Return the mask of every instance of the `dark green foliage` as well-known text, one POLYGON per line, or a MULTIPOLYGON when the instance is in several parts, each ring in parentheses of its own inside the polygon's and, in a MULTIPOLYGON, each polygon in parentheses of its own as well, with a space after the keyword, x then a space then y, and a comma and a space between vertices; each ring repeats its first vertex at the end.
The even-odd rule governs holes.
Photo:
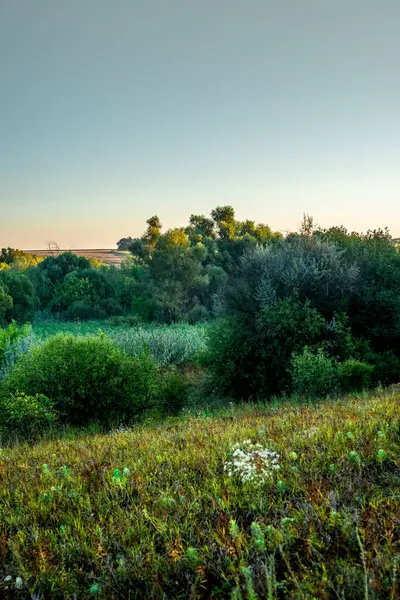
POLYGON ((31 268, 25 273, 33 285, 36 297, 37 307, 40 310, 44 310, 53 297, 54 290, 54 286, 50 279, 47 275, 45 271, 39 270, 39 268, 31 268))
POLYGON ((374 370, 372 373, 371 379, 373 384, 379 384, 386 385, 399 382, 400 378, 400 358, 394 351, 388 350, 380 353, 372 353, 369 357, 371 362, 374 366, 374 370))
POLYGON ((350 302, 347 312, 349 316, 353 333, 358 337, 362 337, 369 340, 374 351, 382 352, 393 349, 400 356, 400 254, 394 245, 388 232, 380 230, 372 231, 363 236, 355 233, 350 234, 343 228, 336 228, 316 232, 315 236, 334 242, 338 247, 342 248, 348 262, 355 262, 359 270, 358 284, 350 302))
POLYGON ((0 432, 3 437, 9 438, 19 436, 25 439, 40 435, 48 428, 56 422, 58 417, 52 401, 42 394, 29 395, 22 392, 12 394, 0 395, 0 432))
MULTIPOLYGON (((275 394, 291 390, 288 375, 291 354, 301 352, 304 347, 318 345, 324 348, 327 360, 355 360, 366 363, 372 381, 394 382, 398 379, 400 299, 400 270, 399 256, 386 236, 376 233, 348 242, 348 237, 338 237, 318 234, 308 227, 307 233, 290 236, 285 240, 264 248, 258 247, 244 254, 234 272, 218 294, 216 307, 219 314, 225 317, 223 331, 218 326, 216 335, 211 338, 209 361, 214 383, 223 393, 238 397, 251 397, 275 394)), ((359 385, 368 385, 365 378, 359 385)))
POLYGON ((190 224, 188 230, 189 235, 195 235, 200 236, 201 239, 206 238, 215 238, 215 223, 213 219, 208 218, 203 215, 197 215, 191 214, 189 221, 190 224))
POLYGON ((6 324, 7 320, 6 321, 6 316, 8 312, 13 306, 13 300, 11 296, 7 292, 8 288, 4 287, 4 286, 0 281, 0 327, 6 324))
POLYGON ((133 239, 132 237, 124 237, 126 238, 121 238, 117 243, 117 247, 119 251, 125 251, 130 250, 133 239))
POLYGON ((33 319, 36 302, 34 288, 31 282, 25 274, 12 271, 4 270, 0 272, 0 283, 6 291, 7 295, 12 298, 12 306, 7 309, 5 313, 5 319, 8 323, 15 319, 19 323, 29 322, 33 319))
POLYGON ((78 270, 92 268, 90 261, 84 257, 76 255, 70 252, 65 252, 56 257, 52 256, 48 257, 35 268, 30 270, 28 274, 34 285, 36 294, 39 300, 41 309, 44 309, 49 303, 52 300, 56 286, 60 285, 68 274, 78 270))
POLYGON ((98 306, 93 306, 88 302, 84 300, 78 300, 73 302, 66 308, 64 312, 64 316, 67 321, 78 321, 97 320, 104 319, 107 315, 106 311, 98 306))
POLYGON ((4 380, 5 388, 11 392, 23 392, 27 394, 44 394, 55 402, 56 409, 69 421, 82 423, 92 420, 106 421, 113 417, 128 418, 139 414, 153 404, 157 391, 157 369, 153 360, 147 354, 137 358, 127 358, 108 337, 76 337, 72 335, 60 334, 50 338, 41 345, 33 348, 30 352, 19 359, 11 373, 4 380))
MULTIPOLYGON (((338 368, 334 360, 326 355, 322 348, 317 348, 314 352, 306 345, 300 353, 294 353, 291 362, 290 371, 292 378, 292 389, 294 393, 311 398, 325 397, 333 394, 338 391, 338 368)), ((349 365, 346 365, 344 371, 349 370, 349 365)))
POLYGON ((38 267, 39 271, 46 273, 47 277, 49 278, 53 285, 57 285, 61 283, 67 275, 73 271, 92 268, 90 262, 86 257, 76 255, 71 252, 65 252, 56 257, 47 257, 38 267))
POLYGON ((358 391, 366 389, 370 386, 371 376, 374 370, 374 366, 354 359, 350 359, 338 365, 338 373, 340 380, 341 389, 345 392, 358 391))
POLYGON ((130 245, 129 251, 130 249, 132 256, 137 260, 135 261, 141 262, 145 261, 149 259, 151 255, 151 250, 152 246, 149 246, 146 242, 141 239, 134 239, 130 245))
POLYGON ((316 343, 320 338, 325 322, 319 313, 313 308, 294 299, 283 299, 276 302, 266 310, 260 310, 244 319, 240 314, 222 320, 210 330, 209 348, 206 360, 211 372, 215 388, 221 393, 240 399, 264 397, 288 391, 290 387, 290 378, 288 370, 292 353, 301 350, 304 345, 316 343), (254 317, 254 321, 250 321, 250 316, 254 317))
POLYGON ((180 412, 187 402, 190 388, 190 385, 185 375, 177 371, 172 371, 164 373, 161 391, 161 402, 165 414, 169 414, 174 415, 180 412))
POLYGON ((198 296, 207 286, 209 278, 204 274, 202 264, 197 258, 198 248, 188 250, 181 246, 170 246, 163 251, 156 249, 153 254, 150 270, 153 310, 157 320, 167 322, 176 322, 184 319, 186 314, 196 305, 198 296))
POLYGON ((318 243, 310 244, 300 240, 282 242, 276 247, 258 248, 245 254, 239 264, 235 275, 221 291, 217 305, 219 313, 226 316, 223 325, 218 326, 210 341, 209 363, 215 385, 225 393, 241 398, 268 396, 290 390, 290 379, 288 370, 293 352, 300 352, 305 345, 314 345, 329 336, 327 317, 332 317, 335 302, 340 306, 346 302, 345 293, 351 290, 357 278, 357 268, 346 269, 342 256, 331 244, 318 243))
POLYGON ((55 289, 55 295, 47 307, 53 312, 60 312, 65 313, 68 319, 100 319, 117 312, 118 303, 115 298, 116 292, 105 271, 90 268, 74 271, 65 276, 64 280, 55 289))
POLYGON ((137 327, 141 323, 141 319, 134 315, 127 315, 125 316, 114 316, 110 317, 107 321, 108 324, 115 326, 133 327, 137 327))
POLYGON ((125 299, 121 302, 144 320, 154 320, 166 322, 186 321, 193 322, 202 321, 209 317, 212 311, 214 296, 229 274, 234 274, 237 263, 245 251, 256 247, 257 243, 266 244, 282 236, 272 233, 268 226, 261 224, 256 225, 250 221, 236 222, 233 207, 225 206, 214 209, 210 218, 200 215, 191 215, 188 228, 174 228, 161 235, 161 225, 157 217, 153 217, 147 221, 148 227, 143 236, 132 241, 131 250, 134 262, 143 269, 141 275, 132 283, 125 286, 124 294, 132 293, 130 306, 125 299))

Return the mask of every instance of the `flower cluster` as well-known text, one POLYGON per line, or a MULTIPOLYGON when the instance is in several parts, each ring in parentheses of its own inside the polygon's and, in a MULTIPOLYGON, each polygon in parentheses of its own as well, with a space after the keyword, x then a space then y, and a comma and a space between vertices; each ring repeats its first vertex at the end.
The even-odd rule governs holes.
POLYGON ((3 589, 9 589, 13 587, 18 590, 22 590, 24 588, 24 584, 22 578, 19 576, 16 577, 14 582, 12 575, 8 575, 1 580, 0 579, 0 584, 2 584, 3 589))
POLYGON ((234 445, 224 466, 224 469, 230 477, 235 476, 239 477, 243 483, 250 483, 254 485, 260 485, 265 481, 271 479, 274 472, 280 469, 279 461, 280 457, 279 454, 264 447, 259 444, 255 444, 250 440, 245 440, 243 443, 234 445))
POLYGON ((314 437, 318 435, 319 431, 318 427, 313 426, 313 427, 308 428, 303 430, 303 436, 309 438, 310 438, 314 437))

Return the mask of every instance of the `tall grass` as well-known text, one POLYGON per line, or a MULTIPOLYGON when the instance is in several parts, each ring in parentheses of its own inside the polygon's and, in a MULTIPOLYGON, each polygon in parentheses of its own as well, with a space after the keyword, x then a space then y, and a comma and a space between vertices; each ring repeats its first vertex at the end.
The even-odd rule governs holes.
POLYGON ((395 390, 368 397, 305 407, 290 405, 233 408, 218 417, 189 417, 184 420, 171 420, 162 426, 141 426, 131 430, 43 441, 34 446, 23 445, 3 449, 0 455, 0 580, 2 598, 162 598, 312 599, 395 599, 400 597, 398 574, 400 550, 400 393, 395 390), (223 466, 238 458, 231 450, 247 440, 279 455, 279 467, 255 486, 239 476, 240 458, 231 477, 223 466))
POLYGON ((139 356, 146 350, 152 354, 160 366, 165 366, 170 364, 183 365, 192 362, 197 354, 205 348, 206 340, 206 325, 177 324, 173 325, 152 325, 127 327, 122 325, 113 325, 105 321, 69 322, 50 320, 43 320, 33 325, 33 330, 38 339, 45 339, 61 332, 77 335, 95 335, 102 332, 111 337, 120 348, 130 356, 139 356))
POLYGON ((110 336, 124 352, 132 356, 140 356, 146 349, 153 355, 160 366, 164 366, 170 364, 181 365, 191 363, 198 353, 205 349, 206 341, 206 326, 198 325, 178 324, 180 325, 158 326, 153 326, 115 329, 109 332, 110 336))
POLYGON ((33 332, 31 326, 26 325, 22 327, 18 327, 14 322, 8 328, 0 331, 3 335, 5 341, 0 353, 0 380, 9 372, 11 371, 19 357, 23 354, 27 352, 33 347, 39 343, 37 336, 33 332), (14 335, 6 335, 11 328, 14 332, 14 335))

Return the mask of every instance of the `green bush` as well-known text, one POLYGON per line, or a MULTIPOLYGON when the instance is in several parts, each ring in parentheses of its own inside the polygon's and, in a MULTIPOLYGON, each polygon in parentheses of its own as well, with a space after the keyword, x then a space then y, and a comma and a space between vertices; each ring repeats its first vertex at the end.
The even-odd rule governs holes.
POLYGON ((388 385, 389 383, 398 382, 400 378, 400 359, 391 349, 386 351, 377 353, 371 353, 368 357, 369 361, 373 364, 374 368, 371 377, 371 383, 374 385, 382 384, 383 385, 388 385))
POLYGON ((4 287, 7 293, 12 299, 12 306, 6 311, 5 318, 8 323, 15 319, 19 323, 29 322, 33 319, 36 301, 34 288, 31 282, 25 274, 12 271, 0 270, 0 282, 4 287))
POLYGON ((338 371, 341 389, 346 392, 359 391, 368 388, 370 385, 372 372, 374 371, 374 366, 360 361, 351 359, 343 362, 338 365, 338 371))
POLYGON ((193 308, 189 310, 186 316, 187 321, 191 324, 202 323, 206 322, 210 318, 210 314, 206 307, 200 304, 195 304, 193 308))
POLYGON ((6 315, 8 311, 12 308, 13 304, 13 300, 11 296, 7 292, 7 288, 4 287, 0 281, 0 327, 6 323, 6 315))
POLYGON ((114 418, 124 419, 138 415, 151 405, 157 395, 158 387, 158 374, 156 364, 147 353, 137 357, 126 357, 123 353, 111 340, 104 336, 95 336, 76 337, 66 334, 59 334, 50 338, 21 357, 4 380, 4 384, 10 392, 23 392, 31 394, 44 394, 54 400, 56 409, 70 422, 83 423, 93 420, 109 421, 114 418))
POLYGON ((17 343, 19 339, 25 337, 29 335, 31 331, 31 327, 28 325, 24 325, 20 327, 14 322, 11 322, 8 326, 4 328, 0 328, 0 371, 2 370, 5 357, 6 353, 11 347, 17 343))
POLYGON ((30 395, 23 393, 16 393, 7 395, 0 399, 0 432, 7 437, 11 436, 20 435, 24 437, 29 437, 37 435, 57 421, 57 415, 52 401, 42 394, 30 395))
POLYGON ((80 321, 104 319, 106 315, 105 311, 97 306, 92 306, 84 300, 79 300, 72 303, 66 310, 64 314, 66 320, 76 321, 80 321))
POLYGON ((292 298, 277 301, 253 314, 232 316, 215 323, 209 330, 208 348, 205 354, 206 364, 209 368, 214 392, 221 395, 239 399, 247 399, 266 398, 288 391, 290 387, 290 377, 288 370, 293 352, 300 352, 306 344, 313 345, 318 341, 324 326, 324 319, 315 309, 292 298))
POLYGON ((311 348, 306 346, 301 353, 293 353, 290 371, 292 378, 292 386, 295 393, 313 398, 318 397, 324 397, 337 391, 338 383, 338 374, 337 367, 333 359, 327 356, 321 347, 314 353, 311 348))
POLYGON ((165 374, 163 380, 161 391, 162 405, 165 414, 178 414, 186 404, 188 397, 190 386, 189 382, 185 375, 176 371, 172 371, 165 374))

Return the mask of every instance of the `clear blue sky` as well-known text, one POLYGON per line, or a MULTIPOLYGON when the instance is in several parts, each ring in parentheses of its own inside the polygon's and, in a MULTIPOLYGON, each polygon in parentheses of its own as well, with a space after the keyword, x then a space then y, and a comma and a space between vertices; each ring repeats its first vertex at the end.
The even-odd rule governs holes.
POLYGON ((388 225, 394 236, 400 235, 400 0, 1 0, 0 7, 0 244, 30 249, 46 247, 46 240, 56 240, 61 247, 113 248, 120 237, 141 234, 147 217, 157 212, 166 227, 186 223, 191 213, 208 213, 216 205, 232 203, 239 217, 266 222, 274 229, 296 229, 304 212, 311 213, 321 225, 343 224, 353 231, 388 225))

